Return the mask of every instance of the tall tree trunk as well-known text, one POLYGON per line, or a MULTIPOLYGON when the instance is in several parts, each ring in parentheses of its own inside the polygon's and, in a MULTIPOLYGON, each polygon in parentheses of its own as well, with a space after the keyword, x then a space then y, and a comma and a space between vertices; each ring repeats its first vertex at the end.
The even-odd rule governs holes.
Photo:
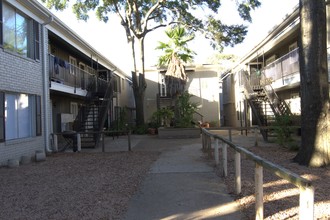
POLYGON ((302 139, 300 149, 294 160, 300 164, 316 167, 327 165, 330 163, 330 127, 329 104, 329 92, 326 41, 326 6, 324 0, 318 1, 300 0, 300 23, 301 33, 299 39, 299 50, 300 72, 301 79, 300 83, 301 101, 301 115, 302 139))
POLYGON ((141 72, 137 72, 137 71, 132 72, 133 88, 134 95, 135 99, 136 111, 136 124, 137 126, 141 126, 145 124, 144 117, 144 101, 146 85, 145 77, 144 60, 144 37, 143 37, 139 39, 140 58, 141 60, 141 72))

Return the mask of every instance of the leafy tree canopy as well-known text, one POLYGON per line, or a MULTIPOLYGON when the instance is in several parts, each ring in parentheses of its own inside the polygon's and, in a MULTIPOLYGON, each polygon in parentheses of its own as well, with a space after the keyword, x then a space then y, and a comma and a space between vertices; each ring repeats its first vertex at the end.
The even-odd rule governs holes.
MULTIPOLYGON (((210 40, 212 47, 221 50, 225 46, 232 46, 243 41, 247 31, 247 27, 243 25, 228 25, 224 24, 214 16, 218 11, 221 5, 221 0, 181 0, 183 1, 173 0, 87 0, 76 0, 72 8, 78 19, 87 20, 89 17, 88 12, 92 10, 96 12, 97 17, 105 22, 109 20, 109 14, 114 13, 121 17, 122 24, 126 29, 128 40, 130 40, 130 36, 134 36, 139 39, 144 37, 147 33, 160 27, 164 27, 174 23, 178 23, 185 26, 191 32, 199 31, 204 33, 205 37, 210 40), (203 10, 205 13, 204 17, 193 16, 197 10, 203 10)), ((237 5, 237 9, 240 16, 245 20, 250 22, 251 18, 250 11, 262 5, 259 0, 235 0, 237 5)), ((68 7, 69 0, 40 0, 47 3, 48 8, 53 7, 58 10, 62 10, 68 7)))

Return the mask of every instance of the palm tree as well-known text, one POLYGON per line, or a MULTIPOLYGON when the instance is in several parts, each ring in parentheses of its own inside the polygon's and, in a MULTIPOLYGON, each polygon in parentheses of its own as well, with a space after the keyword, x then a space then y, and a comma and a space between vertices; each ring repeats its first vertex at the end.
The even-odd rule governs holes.
MULTIPOLYGON (((194 39, 194 35, 189 33, 185 31, 185 29, 177 25, 176 27, 169 29, 165 32, 169 39, 168 43, 160 42, 158 47, 156 49, 164 50, 164 55, 159 57, 158 66, 167 66, 167 70, 165 74, 165 81, 168 93, 175 100, 174 115, 175 116, 174 125, 178 126, 183 124, 182 111, 178 108, 180 108, 180 101, 179 97, 183 95, 184 90, 187 79, 184 64, 193 60, 193 57, 196 53, 188 48, 188 42, 194 39)), ((192 115, 191 118, 192 121, 192 115)))
POLYGON ((167 66, 167 70, 165 74, 165 79, 169 94, 172 96, 175 96, 180 94, 184 91, 184 87, 187 79, 184 64, 193 60, 193 57, 196 53, 188 48, 188 42, 194 39, 195 36, 193 34, 189 34, 183 27, 177 26, 176 27, 169 29, 165 32, 169 39, 168 43, 159 42, 159 46, 155 48, 164 51, 164 55, 160 56, 158 62, 158 66, 167 66))

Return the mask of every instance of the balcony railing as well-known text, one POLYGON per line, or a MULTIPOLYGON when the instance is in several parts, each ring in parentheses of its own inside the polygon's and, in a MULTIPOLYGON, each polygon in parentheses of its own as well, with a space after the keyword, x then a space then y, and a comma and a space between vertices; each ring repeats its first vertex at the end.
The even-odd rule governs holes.
POLYGON ((49 76, 51 81, 65 85, 84 90, 91 91, 100 92, 104 91, 105 92, 108 85, 106 80, 97 77, 97 71, 92 69, 92 72, 88 72, 61 59, 50 54, 49 55, 49 76))
POLYGON ((298 48, 296 48, 296 49, 281 57, 275 61, 268 65, 263 69, 264 75, 261 75, 261 84, 264 84, 275 83, 274 87, 279 87, 287 85, 298 82, 300 81, 299 74, 299 57, 298 48))
MULTIPOLYGON (((255 72, 255 74, 251 74, 248 76, 251 86, 263 86, 272 84, 273 88, 278 88, 287 85, 295 83, 300 81, 299 70, 299 58, 298 47, 296 49, 290 52, 271 63, 262 69, 255 72)), ((239 85, 242 86, 244 85, 244 80, 242 80, 242 74, 246 74, 242 70, 239 74, 239 85)))

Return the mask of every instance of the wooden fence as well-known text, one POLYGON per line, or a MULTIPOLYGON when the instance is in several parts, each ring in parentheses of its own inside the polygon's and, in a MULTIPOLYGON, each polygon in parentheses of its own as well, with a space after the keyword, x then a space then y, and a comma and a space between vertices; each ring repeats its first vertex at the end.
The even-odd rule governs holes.
MULTIPOLYGON (((300 192, 299 203, 299 220, 312 220, 314 213, 314 189, 311 182, 288 170, 256 155, 244 148, 236 145, 231 142, 231 133, 234 128, 227 128, 230 140, 215 134, 211 133, 209 129, 202 128, 202 143, 203 151, 212 155, 212 137, 214 140, 214 157, 216 165, 220 165, 219 150, 219 146, 221 146, 222 156, 222 171, 224 176, 228 175, 227 168, 228 164, 227 151, 228 146, 235 150, 235 186, 237 195, 241 193, 241 154, 245 154, 247 158, 255 163, 255 196, 256 202, 255 207, 256 217, 255 219, 259 220, 263 219, 264 208, 263 205, 263 168, 280 177, 288 181, 298 187, 300 192)), ((256 137, 256 144, 257 142, 257 135, 256 137)))

